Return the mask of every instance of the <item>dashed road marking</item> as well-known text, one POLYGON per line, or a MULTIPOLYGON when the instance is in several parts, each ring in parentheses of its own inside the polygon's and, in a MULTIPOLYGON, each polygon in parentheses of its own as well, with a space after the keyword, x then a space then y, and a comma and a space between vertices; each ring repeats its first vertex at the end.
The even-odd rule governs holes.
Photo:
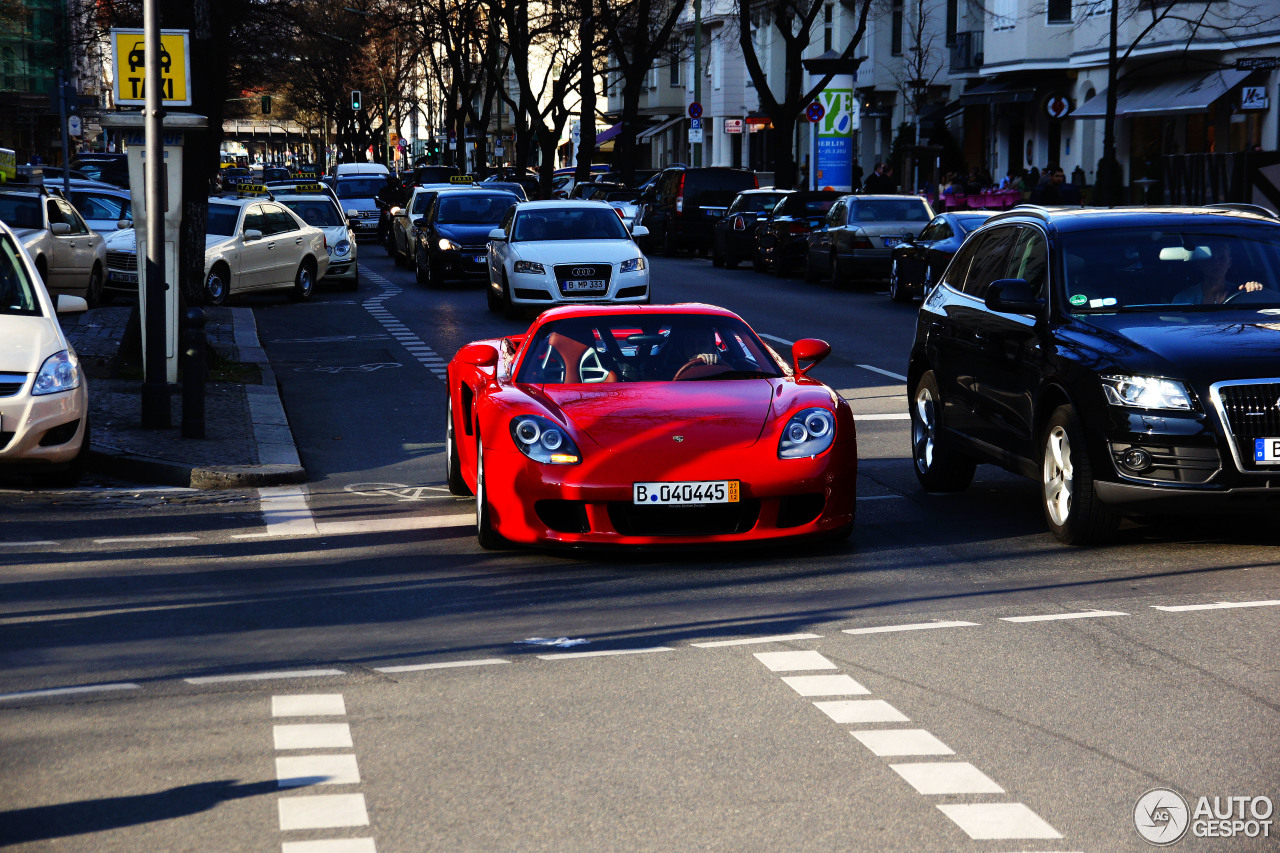
POLYGON ((910 420, 911 414, 904 412, 902 413, 861 414, 854 413, 855 421, 889 421, 910 420))
POLYGON ((910 718, 903 714, 886 701, 877 699, 862 699, 813 702, 816 707, 838 724, 858 724, 900 722, 910 722, 910 718))
POLYGON ((274 743, 277 750, 297 749, 318 749, 349 748, 353 745, 349 725, 345 723, 323 723, 319 724, 298 724, 276 725, 273 728, 274 743))
POLYGON ((999 617, 1003 621, 1021 623, 1094 618, 1131 615, 1126 612, 1094 610, 1081 612, 1046 614, 1010 617, 999 617))
POLYGON ((367 838, 352 838, 350 839, 333 839, 293 842, 283 842, 281 853, 377 853, 373 839, 367 838))
POLYGON ((877 756, 882 757, 928 755, 952 755, 955 751, 925 729, 893 729, 891 730, 864 730, 851 732, 852 735, 877 756))
POLYGON ((1002 794, 1006 791, 970 762, 920 762, 917 763, 893 764, 889 765, 920 794, 925 795, 1002 794))
POLYGON ((113 683, 109 684, 88 685, 53 688, 2 694, 0 694, 0 701, 92 693, 139 689, 140 685, 133 683, 113 683))
POLYGON ((400 673, 431 670, 493 665, 510 663, 504 659, 491 658, 487 659, 402 665, 374 668, 374 671, 385 673, 400 673))
POLYGON ((348 754, 332 754, 276 757, 276 765, 278 786, 282 788, 302 787, 325 784, 358 784, 361 780, 355 756, 348 754))
POLYGON ((979 623, 963 621, 939 621, 935 622, 871 627, 852 629, 846 629, 842 632, 853 635, 925 630, 958 627, 978 626, 979 623))
POLYGON ((907 381, 907 377, 902 375, 885 370, 871 365, 863 364, 857 364, 856 366, 869 371, 895 379, 904 383, 907 381))
POLYGON ((272 713, 273 717, 298 716, 343 716, 346 712, 343 694, 297 694, 276 696, 272 697, 272 713))
POLYGON ((157 535, 155 536, 115 537, 94 539, 93 544, 130 544, 134 543, 145 544, 165 542, 198 541, 199 537, 188 535, 157 535))
POLYGON ((1203 604, 1172 606, 1152 606, 1154 609, 1167 612, 1185 612, 1206 610, 1263 607, 1280 606, 1280 600, 1259 600, 1261 601, 1237 602, 1222 602, 1203 604))
POLYGON ((981 804, 940 804, 936 806, 974 840, 1023 839, 1055 839, 1063 837, 1055 829, 1026 806, 1020 803, 985 803, 981 804))
POLYGON ((396 286, 384 277, 374 272, 365 272, 366 278, 381 288, 382 293, 365 300, 362 304, 373 318, 397 339, 418 362, 441 380, 447 380, 447 362, 395 317, 383 304, 387 300, 402 293, 402 289, 396 286))
POLYGON ((283 797, 278 800, 280 830, 294 830, 336 828, 368 825, 369 820, 363 794, 338 794, 334 795, 314 795, 298 797, 283 797))
POLYGON ((194 685, 282 679, 336 676, 346 675, 345 671, 337 669, 316 669, 312 670, 279 671, 269 672, 247 673, 213 676, 190 677, 183 680, 194 685))
POLYGON ((787 652, 777 652, 755 653, 754 656, 771 671, 829 670, 837 669, 836 665, 816 651, 789 651, 787 652))
POLYGON ((782 681, 795 690, 799 695, 807 697, 845 695, 863 695, 871 693, 868 689, 847 674, 813 675, 783 677, 782 681))
POLYGON ((729 640, 690 643, 691 646, 698 648, 711 648, 793 641, 794 640, 821 639, 821 635, 809 633, 796 633, 798 634, 780 635, 729 640))
POLYGON ((563 660, 585 658, 630 655, 674 651, 673 647, 655 647, 583 652, 560 653, 540 655, 536 656, 543 660, 563 660))
POLYGON ((51 540, 31 540, 33 541, 13 542, 0 542, 0 547, 7 547, 16 548, 42 546, 57 545, 58 542, 51 540))

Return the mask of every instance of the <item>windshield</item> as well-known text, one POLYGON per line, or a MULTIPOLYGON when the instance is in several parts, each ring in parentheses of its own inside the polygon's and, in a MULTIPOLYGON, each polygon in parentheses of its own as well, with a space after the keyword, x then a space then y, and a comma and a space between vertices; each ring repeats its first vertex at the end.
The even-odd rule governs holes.
POLYGON ((38 229, 42 227, 42 219, 40 209, 41 199, 35 195, 9 194, 2 194, 0 198, 0 219, 14 229, 38 229))
POLYGON ((516 199, 509 194, 497 195, 467 192, 469 193, 445 196, 439 199, 436 221, 441 224, 490 225, 497 226, 516 199))
POLYGON ((517 381, 532 384, 618 383, 756 379, 783 376, 782 370, 753 332, 736 317, 695 314, 630 314, 622 315, 568 318, 543 325, 531 341, 521 363, 517 381))
POLYGON ((873 224, 879 222, 927 222, 933 217, 922 201, 911 199, 896 200, 884 199, 854 199, 851 203, 850 222, 873 224))
POLYGON ((322 228, 344 225, 344 220, 339 211, 330 201, 320 196, 308 199, 280 200, 284 204, 301 218, 309 225, 322 228))
POLYGON ((207 235, 222 236, 233 236, 236 232, 236 225, 240 210, 238 206, 222 204, 215 204, 211 203, 209 207, 206 231, 207 235))
POLYGON ((0 314, 19 315, 37 315, 41 313, 36 296, 34 283, 21 259, 21 251, 15 241, 7 234, 0 234, 0 314))
POLYGON ((367 177, 339 178, 336 182, 336 192, 339 198, 374 198, 386 185, 386 180, 381 176, 367 177))
POLYGON ((730 213, 747 212, 753 212, 758 213, 772 210, 786 193, 753 193, 739 195, 729 210, 730 213))
POLYGON ((1062 235, 1066 309, 1075 313, 1110 313, 1122 310, 1211 310, 1223 305, 1280 307, 1280 229, 1273 227, 1218 227, 1166 230, 1155 227, 1072 232, 1062 235))
POLYGON ((563 206, 562 207, 523 211, 516 217, 513 228, 512 241, 536 241, 609 239, 624 240, 631 239, 615 210, 610 209, 563 206))

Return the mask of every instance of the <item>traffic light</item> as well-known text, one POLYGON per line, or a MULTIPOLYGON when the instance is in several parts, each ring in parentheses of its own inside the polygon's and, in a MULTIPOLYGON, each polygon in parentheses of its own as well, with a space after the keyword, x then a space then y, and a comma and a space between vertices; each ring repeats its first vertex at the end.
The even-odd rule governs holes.
POLYGON ((261 96, 261 113, 268 116, 271 112, 271 96, 267 95, 261 96))
POLYGON ((361 109, 361 95, 360 91, 353 90, 351 94, 351 105, 353 112, 359 112, 361 109))

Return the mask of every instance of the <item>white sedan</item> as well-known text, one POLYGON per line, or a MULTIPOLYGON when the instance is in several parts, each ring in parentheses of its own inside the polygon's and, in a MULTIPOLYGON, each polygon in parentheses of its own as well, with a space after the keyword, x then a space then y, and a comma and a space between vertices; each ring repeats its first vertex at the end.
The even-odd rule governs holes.
POLYGON ((489 284, 487 290, 488 309, 512 316, 519 307, 547 308, 555 305, 579 303, 648 304, 650 300, 648 263, 632 237, 647 236, 647 229, 638 226, 630 234, 615 209, 602 201, 550 201, 525 202, 512 207, 498 228, 490 232, 488 247, 489 284))

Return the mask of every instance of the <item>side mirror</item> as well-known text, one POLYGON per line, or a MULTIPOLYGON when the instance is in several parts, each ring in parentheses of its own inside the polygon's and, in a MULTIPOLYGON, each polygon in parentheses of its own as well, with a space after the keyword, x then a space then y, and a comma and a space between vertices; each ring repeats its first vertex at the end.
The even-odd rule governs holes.
POLYGON ((82 313, 88 310, 88 303, 84 298, 65 294, 60 294, 56 297, 55 308, 56 314, 69 314, 82 313))
POLYGON ((1044 303, 1035 294, 1028 282, 1022 279, 1000 279, 993 282, 988 286, 984 302, 989 309, 1003 313, 1035 314, 1044 303))
POLYGON ((506 241, 507 237, 506 232, 501 228, 494 228, 489 233, 488 238, 492 241, 506 241))
POLYGON ((455 358, 460 362, 478 367, 486 368, 493 367, 498 362, 498 350, 490 344, 471 344, 460 349, 455 358))
POLYGON ((263 235, 261 231, 256 229, 249 229, 244 232, 244 242, 250 242, 260 240, 262 239, 263 235))
POLYGON ((649 235, 649 229, 642 225, 635 225, 632 229, 632 234, 633 238, 645 237, 649 235))
POLYGON ((346 212, 346 216, 349 218, 360 218, 360 212, 355 209, 348 209, 346 212))
POLYGON ((121 219, 116 222, 116 226, 117 230, 122 230, 132 228, 133 224, 131 220, 127 219, 121 219))
POLYGON ((420 217, 412 221, 414 226, 415 227, 421 229, 427 227, 427 219, 424 217, 420 217))
POLYGON ((796 341, 792 348, 793 367, 797 375, 804 376, 811 369, 828 356, 832 350, 830 344, 820 339, 807 338, 796 341), (801 368, 801 362, 810 362, 807 366, 801 368))
POLYGON ((50 227, 51 233, 55 235, 65 235, 71 233, 71 227, 68 223, 59 222, 57 223, 52 223, 50 227))

